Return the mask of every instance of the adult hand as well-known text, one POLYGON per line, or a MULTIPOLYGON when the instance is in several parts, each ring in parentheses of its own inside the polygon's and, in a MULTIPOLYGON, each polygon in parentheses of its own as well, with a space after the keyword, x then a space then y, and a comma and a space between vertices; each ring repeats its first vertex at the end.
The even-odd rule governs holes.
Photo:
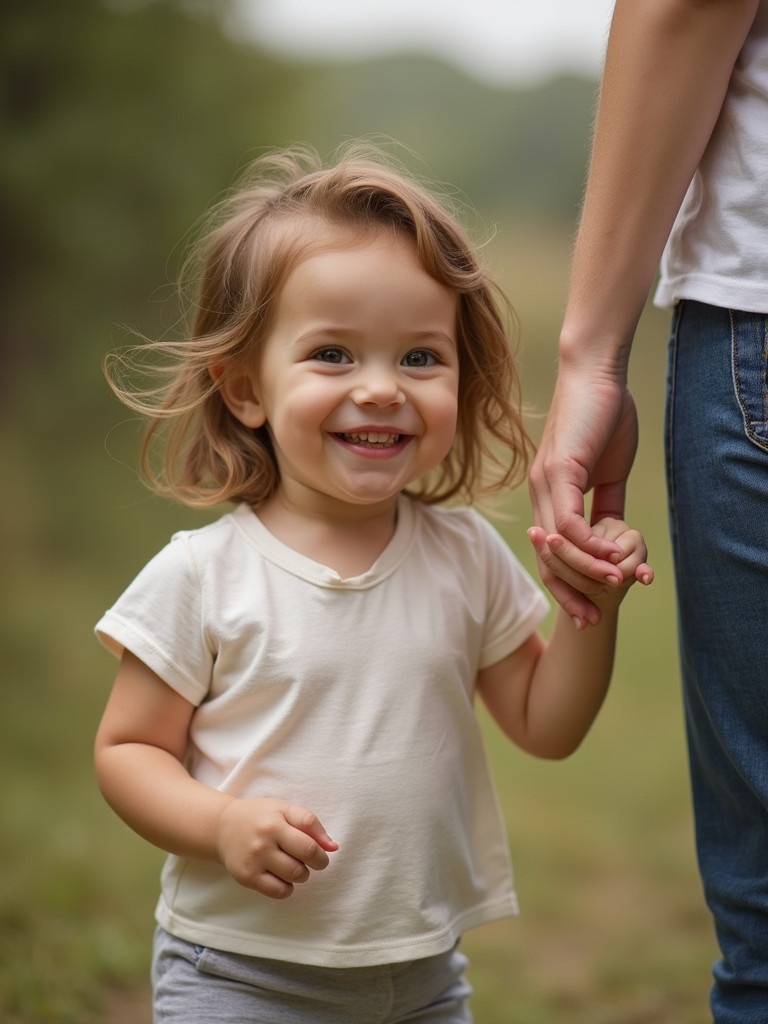
POLYGON ((316 815, 302 807, 275 799, 234 799, 224 808, 219 821, 217 843, 220 859, 229 873, 242 885, 274 899, 285 899, 292 894, 295 884, 305 883, 310 877, 311 870, 322 870, 329 865, 328 853, 336 851, 339 846, 328 834, 316 815))
POLYGON ((529 479, 535 526, 544 529, 556 558, 542 559, 539 546, 537 559, 542 580, 559 604, 581 626, 600 621, 600 610, 587 595, 596 582, 621 584, 621 575, 614 563, 623 557, 617 544, 594 532, 590 524, 607 517, 623 519, 627 479, 633 463, 638 441, 637 417, 634 402, 624 382, 613 372, 602 370, 590 363, 574 368, 562 360, 550 411, 529 479), (585 515, 585 495, 593 490, 590 520, 585 515))

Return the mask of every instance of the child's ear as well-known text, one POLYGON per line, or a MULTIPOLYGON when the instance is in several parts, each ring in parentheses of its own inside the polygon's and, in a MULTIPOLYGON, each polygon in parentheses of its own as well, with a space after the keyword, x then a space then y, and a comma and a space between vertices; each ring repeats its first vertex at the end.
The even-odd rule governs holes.
POLYGON ((264 425, 266 421, 266 415, 258 394, 255 381, 252 374, 244 372, 228 375, 224 373, 225 367, 223 363, 209 368, 209 373, 213 381, 219 385, 219 391, 226 406, 235 418, 245 426, 252 429, 258 428, 264 425))

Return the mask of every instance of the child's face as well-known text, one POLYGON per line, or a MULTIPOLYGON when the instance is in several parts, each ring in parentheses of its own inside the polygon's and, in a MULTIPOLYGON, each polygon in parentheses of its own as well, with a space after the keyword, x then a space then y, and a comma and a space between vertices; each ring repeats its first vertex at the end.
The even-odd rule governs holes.
POLYGON ((400 491, 443 461, 455 438, 459 373, 457 343, 457 296, 425 271, 410 239, 379 230, 354 240, 347 228, 326 227, 328 246, 303 260, 289 275, 280 294, 275 322, 263 345, 251 383, 262 422, 268 424, 280 470, 280 489, 292 502, 326 509, 338 503, 360 509, 393 504, 400 491))

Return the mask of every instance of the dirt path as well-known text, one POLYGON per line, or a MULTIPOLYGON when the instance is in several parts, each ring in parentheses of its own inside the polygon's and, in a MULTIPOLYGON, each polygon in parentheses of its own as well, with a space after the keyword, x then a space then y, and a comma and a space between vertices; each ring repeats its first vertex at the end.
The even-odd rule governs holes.
POLYGON ((104 1020, 104 1024, 152 1024, 151 1003, 151 995, 149 987, 141 989, 115 992, 108 1002, 104 1020))

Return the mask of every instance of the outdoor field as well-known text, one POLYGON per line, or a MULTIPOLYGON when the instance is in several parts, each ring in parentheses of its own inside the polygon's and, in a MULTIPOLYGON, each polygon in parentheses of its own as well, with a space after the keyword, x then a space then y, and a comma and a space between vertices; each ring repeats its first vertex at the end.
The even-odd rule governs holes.
MULTIPOLYGON (((86 452, 64 453, 53 436, 44 472, 30 472, 25 460, 44 457, 39 437, 6 439, 3 457, 13 488, 7 519, 5 630, 6 708, 0 720, 0 763, 4 780, 0 938, 0 1016, 9 1024, 146 1022, 145 979, 161 855, 132 834, 104 805, 93 782, 90 745, 115 667, 90 634, 94 622, 145 559, 178 526, 202 521, 202 514, 174 509, 146 495, 129 464, 137 433, 115 406, 111 438, 95 437, 86 452), (56 513, 77 506, 79 522, 56 522, 56 513)), ((675 648, 675 624, 663 495, 661 422, 664 366, 664 315, 650 310, 644 320, 632 372, 643 430, 626 516, 645 531, 657 577, 650 590, 635 589, 624 603, 615 680, 602 714, 581 749, 565 763, 541 763, 515 750, 485 721, 489 751, 508 825, 522 907, 520 918, 471 933, 464 944, 471 957, 476 1019, 484 1024, 704 1024, 713 944, 695 873, 675 648)), ((569 240, 527 229, 500 231, 491 249, 522 321, 524 374, 532 405, 542 410, 552 383, 553 350, 569 240)), ((521 491, 508 502, 515 517, 499 526, 531 568, 527 547, 528 495, 521 491)))
MULTIPOLYGON (((520 320, 522 373, 532 432, 538 434, 554 383, 557 335, 566 289, 569 252, 587 155, 594 83, 568 79, 529 90, 489 89, 433 62, 416 61, 303 67, 237 47, 208 20, 169 0, 145 4, 41 1, 15 7, 1 40, 17 83, 32 82, 9 123, 0 187, 7 241, 0 301, 4 369, 0 379, 0 452, 3 470, 1 608, 4 704, 0 720, 0 1019, 6 1024, 149 1024, 147 974, 161 857, 114 817, 96 789, 92 767, 92 741, 116 666, 93 637, 93 625, 142 565, 177 529, 198 526, 213 516, 167 505, 147 492, 135 473, 139 427, 108 393, 99 365, 105 353, 137 330, 151 335, 175 325, 166 309, 189 226, 256 149, 306 139, 326 153, 349 136, 371 133, 397 139, 421 154, 440 180, 452 182, 477 206, 489 263, 513 302, 520 320)), ((628 498, 627 519, 645 533, 657 579, 650 589, 635 588, 623 606, 615 678, 606 705, 580 751, 562 763, 540 763, 512 748, 483 716, 483 726, 509 834, 523 914, 466 936, 477 1024, 706 1024, 714 940, 696 872, 686 768, 663 478, 663 405, 667 316, 649 307, 642 319, 630 379, 640 413, 641 442, 628 498)), ((530 569, 528 495, 523 489, 503 502, 498 527, 530 569)))

